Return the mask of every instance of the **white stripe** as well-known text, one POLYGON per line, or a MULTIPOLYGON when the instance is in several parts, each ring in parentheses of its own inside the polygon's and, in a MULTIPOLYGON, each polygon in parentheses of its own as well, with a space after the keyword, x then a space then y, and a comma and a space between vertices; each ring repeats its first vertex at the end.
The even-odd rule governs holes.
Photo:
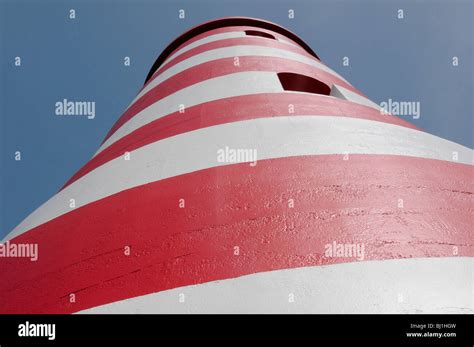
POLYGON ((286 39, 285 38, 277 37, 277 39, 279 42, 287 44, 295 47, 302 48, 302 47, 293 42, 286 39))
POLYGON ((458 154, 460 163, 472 163, 472 150, 444 139, 416 130, 382 122, 351 118, 331 116, 296 116, 263 118, 230 123, 204 128, 181 134, 155 142, 131 152, 128 162, 122 157, 112 160, 93 170, 58 193, 35 211, 14 229, 4 240, 10 239, 32 228, 70 211, 69 200, 73 197, 79 207, 127 189, 166 178, 226 164, 217 161, 217 151, 226 147, 237 149, 257 149, 258 160, 295 156, 310 155, 342 154, 344 153, 397 155, 437 159, 450 161, 455 150, 458 154))
POLYGON ((116 141, 145 125, 153 121, 162 117, 178 111, 181 104, 186 108, 207 102, 221 99, 231 97, 261 93, 271 93, 284 91, 276 73, 263 71, 250 71, 226 75, 202 81, 180 90, 152 104, 138 113, 119 128, 101 145, 95 155, 96 155, 116 141))
POLYGON ((148 313, 389 313, 474 313, 473 296, 473 258, 421 258, 362 262, 300 268, 259 273, 236 278, 177 288, 103 305, 79 312, 91 314, 148 313), (289 301, 293 294, 293 302, 289 301), (184 297, 184 302, 179 302, 184 297))
MULTIPOLYGON (((229 39, 238 38, 248 37, 260 39, 265 40, 269 40, 266 38, 255 36, 247 36, 244 31, 234 31, 232 32, 228 32, 211 35, 205 37, 201 39, 195 41, 183 47, 175 52, 171 55, 163 62, 163 66, 178 56, 192 49, 208 43, 229 39)), ((303 50, 304 49, 300 46, 284 39, 276 37, 276 39, 280 42, 291 46, 299 48, 303 50)), ((153 75, 153 77, 156 73, 156 70, 153 75)))
POLYGON ((373 108, 379 111, 382 111, 382 108, 380 106, 369 99, 343 87, 335 84, 332 85, 332 86, 330 95, 335 97, 353 102, 369 107, 373 108))
POLYGON ((181 48, 171 55, 163 62, 163 66, 177 56, 201 45, 217 41, 235 38, 247 37, 246 36, 245 32, 241 31, 236 31, 232 32, 228 32, 211 35, 195 41, 181 48))
POLYGON ((129 107, 134 103, 142 96, 150 90, 169 78, 185 70, 203 63, 224 58, 228 58, 248 56, 261 56, 282 58, 307 64, 329 73, 335 76, 349 84, 344 78, 331 69, 320 62, 315 58, 309 57, 285 50, 276 48, 260 46, 246 45, 234 46, 209 50, 186 59, 164 71, 141 90, 131 103, 129 107))

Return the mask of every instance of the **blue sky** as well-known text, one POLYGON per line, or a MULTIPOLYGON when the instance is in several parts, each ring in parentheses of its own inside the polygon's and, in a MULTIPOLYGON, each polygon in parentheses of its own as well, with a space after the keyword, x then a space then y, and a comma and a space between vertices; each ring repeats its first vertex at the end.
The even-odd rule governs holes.
POLYGON ((249 16, 273 21, 292 30, 310 45, 323 61, 377 103, 388 100, 417 101, 421 103, 421 118, 416 120, 404 117, 426 131, 473 148, 473 1, 294 1, 183 1, 42 1, 0 0, 0 26, 1 64, 0 107, 1 161, 0 238, 6 234, 31 212, 48 199, 94 154, 104 136, 139 90, 154 60, 170 41, 187 29, 204 21, 225 16, 249 16), (54 104, 63 99, 96 101, 96 119, 56 117, 54 104), (178 19, 178 9, 186 9, 186 19, 178 19), (14 151, 22 151, 22 161, 14 161, 14 151), (131 67, 125 67, 122 62, 125 56, 131 57, 131 67), (350 66, 342 66, 343 56, 350 57, 350 66), (404 19, 397 19, 397 9, 404 9, 404 19), (76 20, 68 17, 71 7, 76 10, 76 20), (295 10, 295 19, 288 19, 288 9, 295 10), (23 62, 19 68, 13 65, 18 55, 23 62), (452 56, 459 57, 459 66, 452 66, 452 56))

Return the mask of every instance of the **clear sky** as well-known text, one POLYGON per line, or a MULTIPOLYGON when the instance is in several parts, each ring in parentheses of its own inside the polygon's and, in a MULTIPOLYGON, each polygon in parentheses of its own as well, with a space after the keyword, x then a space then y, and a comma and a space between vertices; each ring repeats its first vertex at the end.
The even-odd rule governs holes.
POLYGON ((377 103, 389 100, 421 102, 421 117, 415 120, 410 117, 403 117, 426 131, 473 148, 473 1, 430 1, 316 1, 257 1, 184 1, 47 1, 0 0, 0 27, 1 63, 0 108, 1 162, 0 239, 30 213, 53 195, 95 152, 104 136, 139 90, 153 62, 170 41, 187 29, 202 22, 223 16, 248 16, 270 20, 290 29, 308 43, 323 61, 377 103), (55 103, 65 98, 75 101, 95 101, 96 117, 92 120, 82 117, 59 117, 55 115, 55 103), (131 57, 131 67, 123 66, 124 56, 131 57), (186 19, 178 19, 178 9, 185 9, 186 19), (76 19, 69 19, 69 9, 76 9, 76 19), (21 151, 22 161, 14 161, 15 151, 21 151), (295 10, 295 19, 288 19, 288 9, 295 10), (398 9, 404 9, 404 19, 397 19, 398 9), (459 66, 452 66, 453 55, 459 58, 459 66), (349 66, 342 66, 343 56, 349 57, 349 66), (21 57, 21 66, 15 66, 16 56, 21 57))

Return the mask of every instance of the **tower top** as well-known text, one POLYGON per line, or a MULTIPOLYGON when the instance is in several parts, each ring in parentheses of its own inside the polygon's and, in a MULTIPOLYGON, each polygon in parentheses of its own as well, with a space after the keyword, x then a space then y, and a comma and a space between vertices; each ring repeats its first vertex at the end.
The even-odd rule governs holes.
POLYGON ((182 34, 175 39, 166 47, 155 61, 146 78, 145 83, 146 84, 153 74, 172 53, 185 42, 196 36, 208 31, 220 28, 234 26, 248 26, 271 30, 287 37, 302 47, 310 54, 319 60, 318 55, 300 38, 295 34, 287 29, 274 23, 256 18, 244 17, 225 17, 223 18, 215 19, 196 26, 182 34))

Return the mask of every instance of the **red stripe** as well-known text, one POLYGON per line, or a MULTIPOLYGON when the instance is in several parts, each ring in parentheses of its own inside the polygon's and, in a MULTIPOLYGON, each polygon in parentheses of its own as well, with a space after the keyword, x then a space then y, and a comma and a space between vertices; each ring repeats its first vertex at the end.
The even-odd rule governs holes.
POLYGON ((294 114, 303 115, 319 115, 349 117, 379 121, 415 129, 414 125, 397 117, 381 115, 379 111, 372 108, 342 100, 320 95, 287 93, 271 93, 269 94, 256 94, 222 99, 190 107, 183 115, 177 112, 153 121, 116 141, 99 153, 88 162, 66 182, 62 189, 99 166, 124 154, 146 145, 172 136, 202 128, 233 122, 259 118, 285 116, 291 116, 288 104, 294 105, 294 114))
POLYGON ((417 257, 434 257, 453 256, 453 246, 457 246, 459 256, 474 256, 472 236, 472 166, 441 161, 393 156, 353 155, 345 162, 340 155, 295 157, 260 161, 254 168, 246 164, 232 165, 194 172, 130 189, 77 209, 15 238, 14 243, 39 243, 39 258, 37 262, 15 258, 0 258, 0 313, 69 313, 115 301, 173 288, 271 270, 355 261, 355 258, 323 258, 325 243, 361 243, 365 245, 365 260, 417 257), (125 245, 131 246, 132 254, 126 257, 122 251, 125 245), (69 303, 68 293, 76 293, 76 304, 69 303), (181 198, 185 199, 185 208, 180 210, 178 203, 181 198), (397 208, 398 199, 404 199, 404 208, 397 208), (294 208, 288 208, 288 199, 294 199, 294 208), (234 255, 234 246, 240 247, 240 256, 234 255))
MULTIPOLYGON (((267 47, 284 50, 302 55, 317 61, 317 59, 302 48, 289 45, 275 40, 258 38, 250 36, 246 36, 244 37, 220 40, 204 44, 194 48, 181 54, 159 68, 149 82, 158 76, 163 72, 182 61, 201 53, 220 48, 245 45, 243 46, 252 46, 267 47)), ((237 51, 236 56, 239 56, 237 51)))
MULTIPOLYGON (((278 33, 262 28, 247 26, 235 26, 231 27, 225 27, 212 30, 204 32, 205 33, 200 34, 185 42, 176 48, 169 56, 171 56, 181 49, 196 41, 213 35, 230 32, 244 32, 247 30, 254 30, 259 31, 270 34, 279 39, 285 40, 299 47, 301 46, 294 41, 287 37, 278 33)), ((305 52, 307 51, 302 48, 305 52)))
POLYGON ((239 58, 240 66, 235 66, 232 58, 226 58, 205 63, 186 70, 164 81, 160 84, 149 91, 129 107, 109 131, 102 144, 125 123, 141 111, 156 102, 178 91, 197 83, 213 78, 234 73, 249 71, 260 71, 291 72, 298 73, 313 77, 325 83, 330 86, 337 84, 354 92, 363 96, 363 94, 342 80, 329 73, 309 65, 281 58, 273 58, 269 57, 264 59, 249 56, 239 58))

